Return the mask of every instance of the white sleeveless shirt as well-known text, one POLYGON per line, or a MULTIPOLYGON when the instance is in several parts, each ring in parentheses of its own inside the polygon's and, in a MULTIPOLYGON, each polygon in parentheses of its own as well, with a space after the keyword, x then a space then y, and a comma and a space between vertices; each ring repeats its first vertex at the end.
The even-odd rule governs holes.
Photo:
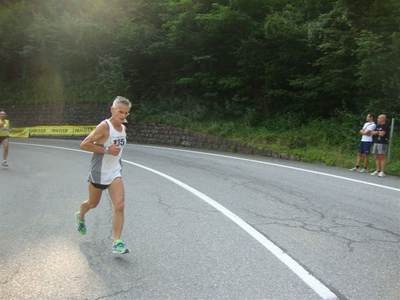
POLYGON ((125 145, 127 141, 126 136, 125 126, 123 124, 121 133, 115 129, 110 121, 107 118, 105 121, 109 128, 109 137, 105 143, 104 142, 104 147, 108 147, 113 144, 117 145, 122 149, 117 156, 109 155, 107 154, 93 153, 89 175, 87 180, 93 183, 104 185, 110 185, 115 178, 121 177, 122 165, 121 156, 125 145))

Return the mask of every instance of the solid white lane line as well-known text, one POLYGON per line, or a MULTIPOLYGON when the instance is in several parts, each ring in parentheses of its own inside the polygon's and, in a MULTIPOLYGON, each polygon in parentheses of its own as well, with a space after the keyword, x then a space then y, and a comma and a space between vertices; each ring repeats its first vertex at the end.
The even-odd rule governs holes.
MULTIPOLYGON (((286 253, 258 231, 238 216, 211 198, 197 190, 186 184, 166 174, 142 165, 126 160, 122 160, 123 162, 146 170, 158 175, 172 182, 198 197, 219 211, 244 230, 260 243, 281 261, 291 270, 324 300, 337 300, 339 299, 332 291, 316 278, 312 275, 286 253)), ((89 154, 92 153, 82 150, 45 145, 22 143, 16 143, 16 144, 40 147, 59 149, 70 151, 81 152, 89 154)))
POLYGON ((197 190, 171 176, 150 168, 124 159, 123 162, 136 166, 156 174, 172 182, 198 197, 219 211, 230 219, 254 238, 281 261, 311 288, 324 300, 337 300, 338 298, 332 291, 306 270, 281 249, 273 243, 253 227, 247 223, 242 219, 232 212, 211 198, 197 190))
POLYGON ((256 163, 268 165, 283 168, 289 169, 321 175, 354 182, 363 184, 377 187, 396 191, 400 191, 400 188, 396 188, 383 185, 379 184, 372 183, 341 176, 326 173, 295 167, 288 166, 275 163, 271 163, 257 160, 237 157, 225 155, 196 151, 180 149, 169 148, 165 147, 152 146, 138 145, 132 145, 130 146, 139 147, 161 149, 173 151, 178 151, 190 153, 194 153, 203 155, 219 157, 256 163))

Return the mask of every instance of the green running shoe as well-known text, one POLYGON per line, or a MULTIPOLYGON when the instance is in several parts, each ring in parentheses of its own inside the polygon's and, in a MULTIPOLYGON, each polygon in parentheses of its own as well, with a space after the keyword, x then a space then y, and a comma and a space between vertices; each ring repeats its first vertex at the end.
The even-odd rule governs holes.
POLYGON ((86 230, 85 221, 80 221, 78 217, 78 216, 80 212, 78 212, 75 214, 75 218, 78 231, 80 234, 84 235, 86 234, 86 230))
POLYGON ((129 251, 126 247, 124 243, 119 239, 113 245, 113 253, 120 254, 125 254, 129 253, 129 251))

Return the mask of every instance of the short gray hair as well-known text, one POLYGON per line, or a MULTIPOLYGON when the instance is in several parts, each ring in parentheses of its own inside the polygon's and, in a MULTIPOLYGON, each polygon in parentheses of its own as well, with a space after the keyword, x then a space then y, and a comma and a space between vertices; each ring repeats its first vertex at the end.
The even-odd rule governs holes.
POLYGON ((128 106, 130 109, 132 105, 133 104, 129 101, 130 100, 126 98, 121 96, 117 96, 113 102, 113 107, 116 108, 117 108, 118 104, 122 104, 128 106))

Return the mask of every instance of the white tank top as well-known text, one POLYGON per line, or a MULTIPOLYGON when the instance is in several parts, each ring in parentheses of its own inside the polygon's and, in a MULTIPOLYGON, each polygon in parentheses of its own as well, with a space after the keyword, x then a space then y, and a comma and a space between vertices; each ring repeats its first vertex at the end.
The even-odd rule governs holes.
POLYGON ((93 153, 90 170, 88 178, 88 181, 98 184, 107 185, 111 184, 114 179, 121 176, 122 166, 121 157, 123 150, 123 148, 127 142, 126 137, 125 125, 122 125, 122 131, 120 132, 115 129, 110 121, 107 119, 104 121, 108 124, 109 130, 109 137, 105 143, 104 142, 104 147, 108 147, 113 144, 117 145, 122 149, 117 156, 110 155, 97 153, 93 153))

